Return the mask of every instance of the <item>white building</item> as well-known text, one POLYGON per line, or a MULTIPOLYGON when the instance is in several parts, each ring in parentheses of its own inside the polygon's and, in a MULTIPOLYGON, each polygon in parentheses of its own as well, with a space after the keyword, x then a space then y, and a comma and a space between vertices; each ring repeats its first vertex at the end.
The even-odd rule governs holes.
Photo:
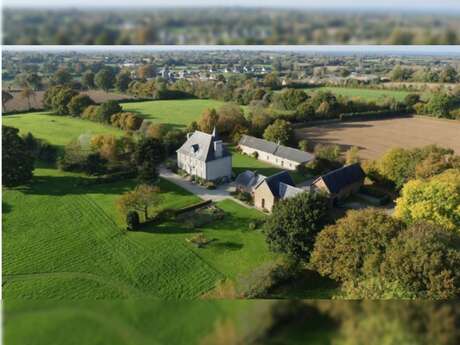
POLYGON ((222 179, 230 180, 232 175, 232 158, 230 153, 226 148, 222 141, 217 137, 215 129, 211 135, 200 131, 196 131, 188 134, 187 140, 177 151, 177 160, 178 168, 183 170, 193 176, 197 176, 203 179, 211 181, 222 179))
POLYGON ((314 159, 313 155, 307 152, 281 145, 265 140, 247 135, 243 135, 239 143, 239 147, 243 153, 250 155, 256 155, 259 160, 267 162, 271 164, 276 165, 288 170, 295 170, 298 165, 306 163, 314 159))

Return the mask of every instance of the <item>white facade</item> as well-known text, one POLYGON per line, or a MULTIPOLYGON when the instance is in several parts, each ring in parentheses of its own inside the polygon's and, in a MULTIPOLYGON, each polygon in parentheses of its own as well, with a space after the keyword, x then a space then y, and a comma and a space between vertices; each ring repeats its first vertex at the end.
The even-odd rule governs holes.
POLYGON ((253 155, 256 151, 258 155, 257 159, 283 168, 287 170, 295 170, 300 163, 284 158, 279 157, 270 153, 259 150, 245 146, 240 144, 239 146, 242 152, 248 155, 253 155))
POLYGON ((206 180, 213 181, 224 178, 231 179, 232 173, 232 157, 225 147, 222 141, 216 135, 215 131, 211 134, 204 133, 196 130, 193 134, 189 134, 186 142, 177 151, 177 162, 178 168, 183 170, 190 175, 199 177, 206 180))

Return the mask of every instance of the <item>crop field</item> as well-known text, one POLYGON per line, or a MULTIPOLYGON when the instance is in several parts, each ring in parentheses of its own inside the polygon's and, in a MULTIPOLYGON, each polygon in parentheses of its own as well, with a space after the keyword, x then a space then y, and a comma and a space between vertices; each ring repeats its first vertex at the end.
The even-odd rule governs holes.
POLYGON ((352 98, 354 97, 358 97, 366 101, 376 101, 385 97, 390 97, 394 98, 398 101, 403 101, 405 97, 410 93, 406 91, 392 90, 380 90, 357 88, 352 88, 330 87, 322 87, 320 88, 313 88, 305 89, 306 92, 309 93, 316 91, 329 91, 336 95, 340 95, 352 98))
POLYGON ((431 144, 435 144, 452 149, 458 154, 460 154, 460 122, 456 121, 442 120, 434 119, 426 117, 415 117, 411 118, 401 118, 385 120, 334 123, 302 128, 296 130, 296 135, 298 139, 305 139, 314 144, 337 144, 344 150, 348 149, 352 146, 357 146, 360 150, 359 154, 361 158, 370 159, 374 159, 378 158, 389 149, 394 147, 413 148, 431 144))
POLYGON ((183 129, 193 121, 197 121, 205 109, 210 108, 218 108, 222 106, 224 102, 213 100, 191 99, 186 99, 182 100, 164 100, 141 102, 126 103, 122 104, 123 110, 134 112, 146 119, 153 121, 153 122, 166 124, 174 128, 183 129))
MULTIPOLYGON (((123 229, 115 208, 115 200, 122 193, 133 188, 134 180, 94 186, 83 186, 79 183, 84 177, 51 169, 36 169, 33 182, 29 187, 5 190, 3 197, 3 297, 7 299, 96 299, 143 298, 195 298, 213 288, 216 281, 225 277, 233 277, 251 270, 265 261, 274 259, 267 249, 263 236, 259 231, 248 231, 248 225, 251 220, 263 216, 260 212, 240 206, 231 201, 224 201, 218 204, 225 212, 225 218, 199 229, 192 230, 174 222, 146 226, 141 231, 127 232, 123 229), (194 247, 185 240, 201 231, 208 238, 213 239, 212 243, 202 250, 194 247)), ((197 197, 163 180, 160 185, 163 197, 163 207, 179 208, 197 202, 197 197)))
POLYGON ((38 138, 46 140, 51 144, 62 147, 69 143, 71 140, 76 139, 82 134, 113 134, 119 136, 123 136, 123 131, 111 126, 82 119, 66 116, 52 115, 46 112, 31 113, 5 116, 2 117, 3 125, 15 127, 19 129, 22 134, 29 132, 38 138))

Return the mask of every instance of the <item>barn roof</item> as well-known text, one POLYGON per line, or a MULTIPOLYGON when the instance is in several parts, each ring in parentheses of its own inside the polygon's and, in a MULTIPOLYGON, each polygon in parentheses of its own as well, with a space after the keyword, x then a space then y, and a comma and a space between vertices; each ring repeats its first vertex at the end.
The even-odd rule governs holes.
POLYGON ((244 146, 264 152, 272 154, 278 157, 299 163, 305 163, 310 161, 314 159, 313 155, 307 152, 293 148, 282 145, 277 144, 273 142, 258 138, 246 135, 243 135, 240 140, 239 144, 244 146))
POLYGON ((236 177, 235 182, 238 185, 244 186, 247 188, 252 188, 259 184, 261 182, 266 178, 265 176, 249 170, 248 170, 241 173, 236 177))
POLYGON ((355 163, 332 171, 320 177, 324 182, 330 192, 334 194, 338 193, 347 186, 363 180, 365 178, 365 174, 361 167, 359 163, 355 163))

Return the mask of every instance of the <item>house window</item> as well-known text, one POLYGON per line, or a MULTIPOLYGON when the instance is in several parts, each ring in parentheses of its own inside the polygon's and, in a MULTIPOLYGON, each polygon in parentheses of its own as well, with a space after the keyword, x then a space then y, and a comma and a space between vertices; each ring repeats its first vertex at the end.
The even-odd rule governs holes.
POLYGON ((261 206, 264 210, 265 206, 265 201, 264 197, 261 201, 261 206))
POLYGON ((284 161, 281 161, 281 166, 284 167, 284 161))

